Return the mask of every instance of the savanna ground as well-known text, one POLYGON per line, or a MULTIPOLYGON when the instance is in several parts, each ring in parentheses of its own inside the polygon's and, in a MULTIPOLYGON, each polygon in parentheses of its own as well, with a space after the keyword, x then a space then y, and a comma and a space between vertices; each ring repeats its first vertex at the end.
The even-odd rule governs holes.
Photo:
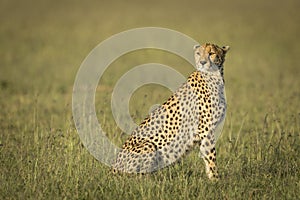
MULTIPOLYGON (((297 199, 300 195, 300 93, 299 44, 300 26, 299 1, 258 1, 145 1, 73 1, 69 0, 57 1, 21 1, 1 0, 0 5, 0 131, 0 199, 297 199), (82 61, 97 44, 112 35, 132 28, 151 26, 170 28, 185 33, 201 43, 208 42, 231 46, 225 65, 225 74, 228 110, 223 132, 217 143, 217 158, 221 178, 219 182, 213 183, 208 180, 205 174, 203 161, 198 158, 198 150, 194 151, 179 163, 152 174, 143 176, 113 175, 108 167, 94 159, 82 144, 76 131, 72 117, 72 91, 76 73, 82 61)), ((116 144, 121 145, 120 132, 113 119, 110 108, 110 95, 117 80, 132 67, 149 62, 162 63, 171 66, 186 76, 193 71, 193 67, 179 57, 169 53, 156 50, 141 50, 122 56, 111 65, 100 81, 96 96, 96 108, 99 121, 108 135, 116 144)), ((161 103, 171 94, 166 88, 156 85, 148 85, 137 90, 131 99, 130 108, 131 114, 138 124, 146 115, 152 104, 161 103)))

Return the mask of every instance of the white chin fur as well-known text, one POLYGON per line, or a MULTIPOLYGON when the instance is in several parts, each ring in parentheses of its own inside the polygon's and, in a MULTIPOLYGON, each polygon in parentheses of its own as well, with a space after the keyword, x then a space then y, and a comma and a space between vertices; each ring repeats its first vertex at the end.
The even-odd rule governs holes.
POLYGON ((198 71, 209 72, 214 72, 218 71, 218 67, 215 65, 208 66, 204 66, 200 64, 196 66, 198 71))

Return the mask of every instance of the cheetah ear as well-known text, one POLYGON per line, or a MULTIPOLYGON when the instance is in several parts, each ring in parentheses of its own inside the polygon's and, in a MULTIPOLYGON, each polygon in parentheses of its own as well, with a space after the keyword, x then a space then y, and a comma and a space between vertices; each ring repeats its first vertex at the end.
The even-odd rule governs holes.
POLYGON ((195 50, 201 46, 198 44, 196 45, 194 45, 193 50, 195 50))
POLYGON ((223 46, 222 49, 224 52, 225 53, 227 53, 229 51, 230 47, 228 46, 223 46))

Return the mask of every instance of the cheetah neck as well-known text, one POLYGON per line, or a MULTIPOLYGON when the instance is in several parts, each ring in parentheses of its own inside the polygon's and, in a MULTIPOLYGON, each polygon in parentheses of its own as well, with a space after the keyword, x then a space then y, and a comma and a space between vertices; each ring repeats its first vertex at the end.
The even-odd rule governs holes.
POLYGON ((197 71, 206 76, 207 76, 222 77, 223 79, 223 75, 219 70, 213 71, 209 71, 201 69, 199 70, 197 70, 197 71))
POLYGON ((209 77, 215 77, 219 78, 221 77, 223 81, 223 83, 225 83, 224 79, 223 66, 224 65, 220 66, 219 70, 209 70, 205 68, 202 67, 197 69, 197 71, 198 71, 202 74, 209 77))

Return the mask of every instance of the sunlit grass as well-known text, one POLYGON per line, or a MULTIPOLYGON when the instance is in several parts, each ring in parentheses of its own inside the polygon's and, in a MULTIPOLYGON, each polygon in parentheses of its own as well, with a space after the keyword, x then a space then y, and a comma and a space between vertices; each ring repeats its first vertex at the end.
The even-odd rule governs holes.
MULTIPOLYGON (((199 199, 299 199, 300 175, 300 102, 300 73, 297 57, 300 53, 298 38, 299 33, 298 14, 299 2, 290 0, 283 3, 272 1, 257 1, 245 2, 241 1, 207 2, 195 1, 188 3, 175 2, 169 3, 149 1, 142 5, 138 2, 104 2, 93 1, 84 3, 80 1, 9 1, 5 0, 0 3, 0 95, 0 199, 199 199), (228 110, 223 132, 217 143, 217 160, 221 178, 219 182, 213 183, 208 180, 205 174, 203 161, 199 158, 197 149, 178 163, 155 173, 142 176, 138 175, 112 175, 109 167, 95 160, 82 144, 73 124, 71 102, 73 82, 80 64, 92 48, 105 39, 114 34, 128 29, 142 26, 160 26, 177 30, 189 35, 200 42, 214 42, 218 44, 231 46, 225 65, 225 75, 228 110)), ((111 93, 118 79, 132 67, 149 62, 163 63, 172 67, 186 76, 194 69, 184 61, 174 55, 155 50, 147 50, 129 53, 116 60, 105 73, 100 81, 96 93, 96 110, 99 121, 110 138, 118 145, 125 139, 114 122, 110 109, 111 93)), ((154 85, 146 85, 135 92, 129 106, 131 115, 136 122, 140 122, 147 114, 153 104, 164 102, 170 93, 166 88, 154 85)))

